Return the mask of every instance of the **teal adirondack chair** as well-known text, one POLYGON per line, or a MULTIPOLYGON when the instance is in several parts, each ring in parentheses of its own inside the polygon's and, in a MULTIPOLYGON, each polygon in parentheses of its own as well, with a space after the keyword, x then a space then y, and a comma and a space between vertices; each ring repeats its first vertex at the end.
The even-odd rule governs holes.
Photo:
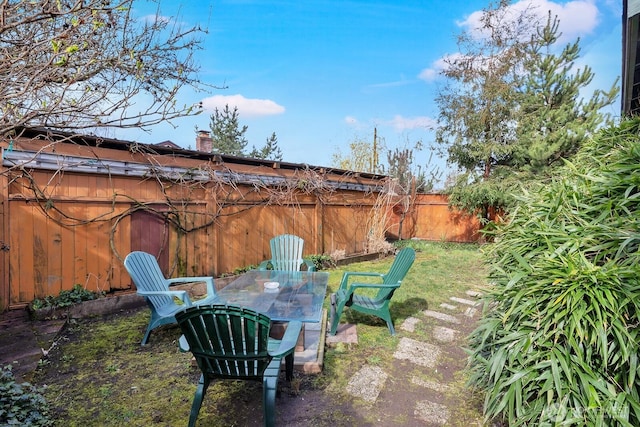
POLYGON ((202 373, 196 391, 189 419, 189 427, 194 426, 200 410, 207 389, 212 379, 254 380, 263 382, 263 403, 264 425, 270 427, 275 425, 275 400, 282 358, 285 358, 285 379, 291 381, 293 373, 295 345, 301 330, 301 321, 290 321, 281 340, 269 337, 271 323, 268 316, 246 308, 226 305, 208 305, 188 308, 176 314, 177 321, 184 335, 178 340, 181 351, 192 353, 202 373))
POLYGON ((316 269, 314 264, 311 260, 303 259, 303 254, 304 240, 297 236, 289 234, 284 234, 275 237, 270 240, 270 246, 272 259, 263 261, 257 269, 266 270, 270 265, 273 270, 288 271, 300 271, 301 265, 306 265, 308 271, 315 271, 316 269))
POLYGON ((138 294, 144 297, 151 311, 151 319, 142 340, 141 345, 146 345, 152 330, 164 324, 176 324, 175 314, 187 307, 194 305, 211 304, 217 298, 213 277, 186 277, 166 279, 159 266, 155 257, 145 252, 135 251, 127 255, 124 262, 125 267, 134 283, 138 294), (206 282, 207 296, 201 299, 192 302, 185 290, 170 290, 170 286, 179 283, 193 283, 196 282, 206 282), (177 303, 176 299, 182 302, 177 303))
POLYGON ((395 331, 389 308, 389 304, 396 289, 400 287, 402 281, 415 260, 415 251, 411 248, 403 248, 396 256, 390 268, 387 273, 365 272, 345 272, 337 292, 331 295, 331 317, 330 334, 335 336, 339 322, 345 306, 360 312, 378 317, 386 321, 391 334, 395 336, 395 331), (380 278, 382 283, 357 283, 350 280, 359 276, 380 278), (377 289, 375 296, 358 295, 357 291, 364 289, 377 289))

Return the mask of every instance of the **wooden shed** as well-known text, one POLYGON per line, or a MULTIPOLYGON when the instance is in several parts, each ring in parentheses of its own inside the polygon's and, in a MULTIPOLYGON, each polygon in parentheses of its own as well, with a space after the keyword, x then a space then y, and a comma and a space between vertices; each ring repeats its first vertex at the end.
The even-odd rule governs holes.
MULTIPOLYGON (((204 275, 218 276, 257 263, 269 257, 269 238, 282 233, 296 234, 305 239, 305 255, 341 253, 349 255, 367 252, 375 213, 384 210, 385 234, 434 240, 473 241, 477 239, 478 224, 474 219, 451 212, 446 205, 446 197, 438 195, 417 195, 400 215, 394 213, 393 204, 381 206, 379 201, 389 177, 314 166, 220 155, 198 150, 184 150, 167 141, 154 145, 90 136, 80 136, 43 129, 23 129, 17 138, 0 141, 2 152, 2 172, 0 176, 0 310, 23 307, 35 298, 54 295, 77 284, 95 291, 112 292, 132 290, 131 281, 122 264, 124 257, 132 250, 143 250, 156 255, 167 276, 204 275)), ((201 133, 196 137, 196 147, 207 148, 208 135, 201 133)))

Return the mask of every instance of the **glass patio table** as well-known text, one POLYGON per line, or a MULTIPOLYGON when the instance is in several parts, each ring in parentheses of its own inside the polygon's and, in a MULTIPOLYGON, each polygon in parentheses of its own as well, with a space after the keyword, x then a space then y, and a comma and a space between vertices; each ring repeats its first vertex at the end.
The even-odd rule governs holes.
MULTIPOLYGON (((323 302, 326 292, 329 273, 301 271, 295 272, 271 270, 250 270, 237 278, 217 292, 217 302, 249 308, 267 315, 274 322, 285 322, 296 320, 303 322, 303 327, 296 348, 296 352, 305 350, 305 323, 320 323, 323 316, 323 302), (264 283, 277 283, 276 289, 270 289, 264 283)), ((272 327, 273 332, 278 327, 272 327)))
POLYGON ((294 320, 298 320, 306 323, 316 323, 321 321, 323 301, 326 293, 329 273, 301 271, 296 272, 269 270, 251 270, 239 276, 239 277, 217 292, 219 301, 226 304, 246 307, 265 314, 273 321, 285 322, 294 320), (264 283, 277 283, 276 289, 268 289, 264 283))

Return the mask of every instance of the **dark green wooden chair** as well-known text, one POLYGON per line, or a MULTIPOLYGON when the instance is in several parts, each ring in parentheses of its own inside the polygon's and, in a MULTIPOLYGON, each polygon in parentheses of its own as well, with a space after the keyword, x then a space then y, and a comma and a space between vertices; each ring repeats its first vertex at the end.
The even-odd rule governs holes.
POLYGON ((179 341, 181 351, 189 351, 193 354, 202 373, 196 391, 189 419, 189 427, 194 426, 207 389, 212 379, 226 379, 255 380, 263 382, 263 409, 265 426, 275 426, 275 400, 281 364, 283 357, 285 361, 285 377, 288 382, 293 377, 294 354, 295 347, 302 325, 299 321, 290 321, 281 340, 269 337, 271 323, 269 318, 265 315, 246 308, 226 305, 210 305, 189 308, 175 315, 183 334, 179 341))
POLYGON ((303 265, 306 266, 307 271, 316 271, 315 264, 310 260, 303 258, 303 254, 304 240, 297 236, 289 234, 283 234, 275 237, 270 240, 271 259, 261 262, 258 269, 265 270, 270 268, 274 270, 285 271, 299 271, 303 265))
POLYGON ((151 319, 140 345, 146 345, 153 329, 163 325, 176 323, 175 314, 188 306, 203 304, 211 304, 217 297, 213 277, 183 277, 166 279, 160 268, 156 259, 153 255, 140 251, 132 251, 124 260, 125 267, 136 287, 137 293, 144 297, 151 311, 151 319), (206 283, 207 293, 204 298, 193 301, 189 298, 187 291, 181 290, 170 290, 171 285, 190 283, 201 282, 206 283))
POLYGON ((330 334, 335 336, 339 322, 345 306, 360 312, 378 317, 386 321, 391 334, 395 336, 395 331, 389 308, 389 304, 396 289, 400 287, 402 281, 415 260, 415 251, 411 248, 403 248, 396 256, 390 268, 387 273, 365 272, 345 272, 343 276, 338 290, 330 296, 331 300, 331 317, 330 334), (351 279, 359 277, 380 278, 382 283, 354 283, 351 279), (359 295, 357 291, 373 289, 376 296, 359 295))

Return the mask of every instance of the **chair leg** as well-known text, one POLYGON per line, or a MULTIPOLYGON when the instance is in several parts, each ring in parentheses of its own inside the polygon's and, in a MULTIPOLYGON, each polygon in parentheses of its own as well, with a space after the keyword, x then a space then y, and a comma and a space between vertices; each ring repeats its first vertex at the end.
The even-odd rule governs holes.
POLYGON ((292 353, 286 356, 285 357, 285 378, 287 381, 291 381, 293 376, 294 360, 294 354, 292 353))
POLYGON ((336 313, 336 296, 333 292, 330 296, 330 315, 329 319, 330 325, 333 325, 334 320, 336 313))
POLYGON ((206 375, 201 375, 196 391, 192 405, 189 421, 189 427, 194 427, 207 389, 210 383, 210 379, 204 376, 206 375))
POLYGON ((162 325, 162 319, 157 313, 150 303, 151 310, 151 314, 149 322, 141 344, 144 345, 148 344, 149 338, 152 331, 159 326, 162 325))
POLYGON ((147 345, 152 329, 153 329, 151 324, 149 324, 141 342, 141 346, 147 345))
MULTIPOLYGON (((332 317, 331 321, 330 332, 331 336, 336 334, 339 323, 345 304, 346 301, 336 301, 335 306, 335 313, 332 317)), ((333 306, 332 308, 332 312, 334 310, 333 306)), ((332 300, 332 306, 333 304, 333 298, 332 300)), ((335 296, 332 297, 335 299, 335 296)))
POLYGON ((396 334, 393 323, 391 320, 387 320, 387 325, 390 331, 391 335, 395 335, 396 334))
POLYGON ((390 331, 391 335, 395 335, 396 334, 392 319, 391 320, 391 316, 389 312, 387 312, 380 316, 386 323, 390 331))
POLYGON ((265 427, 274 427, 276 415, 275 410, 275 403, 277 387, 278 377, 276 376, 265 376, 263 380, 263 405, 264 423, 265 427))

